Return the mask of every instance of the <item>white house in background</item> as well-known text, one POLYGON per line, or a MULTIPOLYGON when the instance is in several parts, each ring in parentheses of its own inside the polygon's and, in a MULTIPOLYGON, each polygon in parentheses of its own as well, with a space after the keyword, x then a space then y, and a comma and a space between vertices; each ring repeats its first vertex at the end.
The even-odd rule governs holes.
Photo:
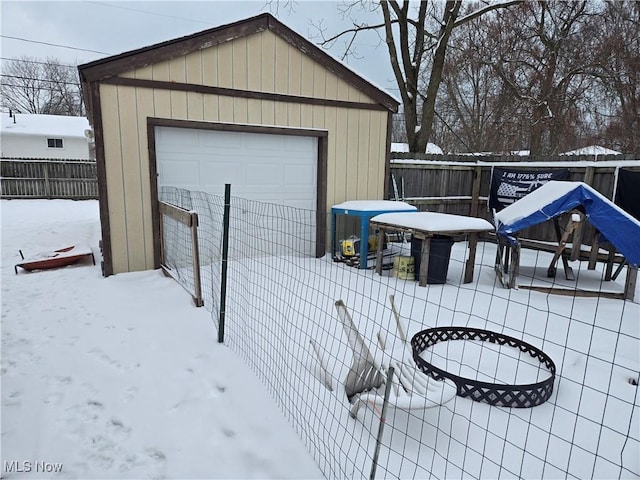
POLYGON ((90 160, 89 139, 86 132, 90 130, 87 118, 81 117, 34 114, 11 114, 3 111, 0 115, 0 154, 3 159, 53 159, 90 160))
MULTIPOLYGON (((409 152, 409 147, 407 143, 391 143, 391 152, 409 152)), ((442 155, 444 153, 440 147, 430 142, 429 142, 426 148, 426 152, 424 153, 431 154, 437 154, 442 155)))
POLYGON ((623 153, 613 150, 597 145, 589 146, 570 151, 560 154, 561 155, 619 155, 623 153))

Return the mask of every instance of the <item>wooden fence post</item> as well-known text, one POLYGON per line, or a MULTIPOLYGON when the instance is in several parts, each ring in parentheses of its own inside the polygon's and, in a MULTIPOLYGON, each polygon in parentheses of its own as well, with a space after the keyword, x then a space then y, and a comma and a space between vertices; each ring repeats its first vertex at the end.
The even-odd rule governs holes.
POLYGON ((474 175, 472 189, 472 197, 470 209, 470 216, 477 217, 479 208, 479 200, 481 177, 482 167, 477 166, 474 170, 474 175))

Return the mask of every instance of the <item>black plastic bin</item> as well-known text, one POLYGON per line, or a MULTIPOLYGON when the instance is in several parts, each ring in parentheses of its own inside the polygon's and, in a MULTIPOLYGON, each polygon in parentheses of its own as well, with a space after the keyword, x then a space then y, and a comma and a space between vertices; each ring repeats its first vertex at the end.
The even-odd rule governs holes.
MULTIPOLYGON (((427 284, 445 284, 446 280, 453 241, 452 237, 440 235, 434 235, 430 240, 429 263, 427 275, 427 284)), ((419 281, 419 276, 421 260, 421 256, 422 240, 412 237, 411 244, 411 254, 414 258, 414 263, 415 279, 419 281)))

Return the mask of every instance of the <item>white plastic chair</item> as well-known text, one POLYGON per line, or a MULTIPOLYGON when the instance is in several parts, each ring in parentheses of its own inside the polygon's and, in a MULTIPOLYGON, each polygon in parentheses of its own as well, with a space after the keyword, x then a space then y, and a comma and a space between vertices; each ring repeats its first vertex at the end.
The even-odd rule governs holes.
MULTIPOLYGON (((449 402, 458 393, 455 384, 448 380, 438 381, 425 374, 416 367, 398 312, 395 308, 393 296, 390 296, 392 310, 396 320, 398 341, 389 349, 385 338, 378 332, 379 350, 373 355, 362 338, 346 306, 342 300, 335 301, 339 321, 342 325, 353 354, 352 365, 343 383, 346 395, 352 405, 350 413, 353 418, 357 418, 357 413, 362 405, 369 405, 379 416, 384 402, 384 388, 390 366, 394 369, 388 405, 404 410, 433 408, 449 402)), ((333 390, 328 373, 317 345, 311 340, 312 346, 322 367, 325 386, 333 390)))

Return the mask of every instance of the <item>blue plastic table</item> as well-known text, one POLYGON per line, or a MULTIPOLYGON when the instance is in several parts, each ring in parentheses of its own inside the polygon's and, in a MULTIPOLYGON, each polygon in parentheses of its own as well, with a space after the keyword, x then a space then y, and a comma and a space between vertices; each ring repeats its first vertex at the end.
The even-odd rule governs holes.
POLYGON ((332 248, 332 255, 335 254, 337 242, 336 219, 338 215, 345 215, 360 217, 360 269, 367 269, 369 222, 370 218, 383 213, 402 212, 417 212, 417 208, 405 202, 378 200, 356 200, 354 201, 349 201, 333 206, 331 210, 332 248))

